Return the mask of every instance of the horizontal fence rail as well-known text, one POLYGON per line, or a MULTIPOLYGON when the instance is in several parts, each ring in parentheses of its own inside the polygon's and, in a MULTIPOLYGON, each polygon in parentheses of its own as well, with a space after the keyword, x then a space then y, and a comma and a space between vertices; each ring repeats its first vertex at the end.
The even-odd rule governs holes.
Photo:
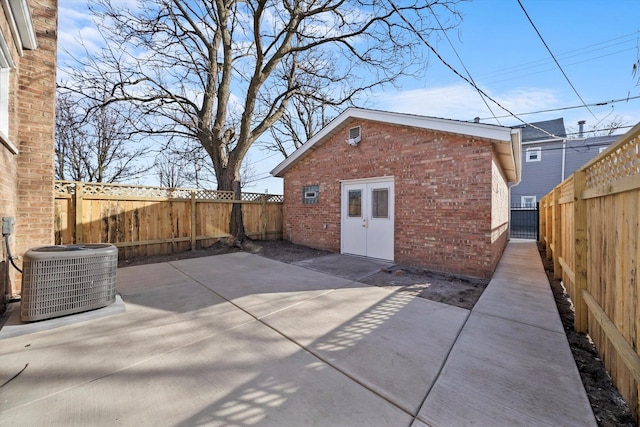
POLYGON ((575 330, 589 334, 614 382, 633 411, 636 422, 639 414, 640 354, 637 347, 640 336, 640 297, 638 265, 640 256, 640 122, 604 152, 582 167, 540 201, 540 242, 545 246, 548 258, 553 260, 555 277, 561 279, 575 307, 575 330))
POLYGON ((118 247, 120 259, 152 255, 163 255, 206 247, 223 238, 229 237, 229 222, 233 203, 241 203, 245 228, 248 237, 261 240, 282 238, 282 208, 283 196, 255 193, 242 193, 241 200, 234 200, 234 192, 210 190, 64 181, 56 181, 54 185, 55 203, 55 244, 88 243, 110 243, 118 247))

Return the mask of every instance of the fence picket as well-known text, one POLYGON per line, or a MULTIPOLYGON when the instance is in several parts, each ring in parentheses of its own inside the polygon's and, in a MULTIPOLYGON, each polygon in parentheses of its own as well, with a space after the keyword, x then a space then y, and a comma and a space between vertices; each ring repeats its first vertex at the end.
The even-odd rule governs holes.
POLYGON ((637 350, 640 337, 640 274, 637 269, 640 256, 640 123, 613 143, 612 147, 586 164, 540 201, 540 241, 553 258, 554 268, 562 271, 553 273, 556 278, 560 276, 575 308, 575 330, 589 334, 618 389, 632 409, 637 422, 639 418, 640 355, 637 350))
POLYGON ((233 203, 241 203, 249 237, 261 239, 277 239, 282 237, 282 196, 266 195, 254 193, 243 194, 243 201, 232 200, 232 192, 222 192, 211 190, 181 189, 128 185, 56 181, 54 186, 56 206, 54 224, 57 244, 85 243, 112 243, 119 248, 121 257, 136 257, 157 254, 169 254, 208 245, 228 235, 229 214, 233 203))

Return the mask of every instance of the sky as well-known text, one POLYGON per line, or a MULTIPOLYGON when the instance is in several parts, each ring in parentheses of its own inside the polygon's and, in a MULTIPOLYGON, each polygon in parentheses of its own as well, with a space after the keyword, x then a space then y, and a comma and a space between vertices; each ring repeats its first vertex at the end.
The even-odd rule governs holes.
MULTIPOLYGON (((488 99, 489 109, 477 91, 449 68, 434 54, 429 54, 426 70, 419 79, 409 78, 400 81, 400 87, 374 93, 367 101, 367 107, 382 110, 469 121, 480 116, 481 122, 509 126, 563 117, 568 132, 577 132, 577 121, 586 120, 585 129, 604 125, 614 119, 622 120, 628 127, 640 122, 640 75, 633 76, 633 66, 640 56, 640 0, 520 0, 531 20, 541 35, 541 39, 516 0, 478 0, 458 4, 463 19, 456 28, 444 33, 432 34, 428 40, 450 66, 471 80, 488 95, 510 111, 505 111, 488 99), (532 114, 539 111, 563 109, 569 107, 580 107, 532 114), (554 55, 560 66, 556 65, 549 51, 554 55)), ((97 34, 86 13, 86 0, 59 0, 59 49, 75 50, 79 36, 91 45, 97 34)), ((256 148, 250 150, 249 157, 258 178, 262 178, 245 190, 282 195, 282 179, 269 177, 269 172, 284 159, 279 155, 256 148)))

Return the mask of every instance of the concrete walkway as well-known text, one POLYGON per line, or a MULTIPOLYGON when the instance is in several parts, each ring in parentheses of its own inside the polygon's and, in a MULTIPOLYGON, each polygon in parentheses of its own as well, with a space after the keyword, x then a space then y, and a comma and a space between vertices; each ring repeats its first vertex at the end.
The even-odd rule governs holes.
POLYGON ((533 242, 511 242, 491 283, 472 312, 353 281, 379 270, 377 262, 340 256, 292 266, 246 253, 240 253, 119 269, 118 284, 127 312, 0 340, 0 384, 10 381, 0 389, 0 421, 7 426, 55 425, 278 426, 379 426, 540 425, 585 426, 596 424, 567 343, 536 248, 533 242))

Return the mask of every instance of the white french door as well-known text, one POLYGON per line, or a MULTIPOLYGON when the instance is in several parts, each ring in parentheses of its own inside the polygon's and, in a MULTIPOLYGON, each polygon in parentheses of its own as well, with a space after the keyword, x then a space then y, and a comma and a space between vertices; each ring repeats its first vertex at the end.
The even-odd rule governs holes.
POLYGON ((393 177, 385 177, 372 179, 342 182, 342 192, 341 215, 342 220, 341 235, 341 253, 352 254, 393 261, 394 257, 394 184, 393 177))

